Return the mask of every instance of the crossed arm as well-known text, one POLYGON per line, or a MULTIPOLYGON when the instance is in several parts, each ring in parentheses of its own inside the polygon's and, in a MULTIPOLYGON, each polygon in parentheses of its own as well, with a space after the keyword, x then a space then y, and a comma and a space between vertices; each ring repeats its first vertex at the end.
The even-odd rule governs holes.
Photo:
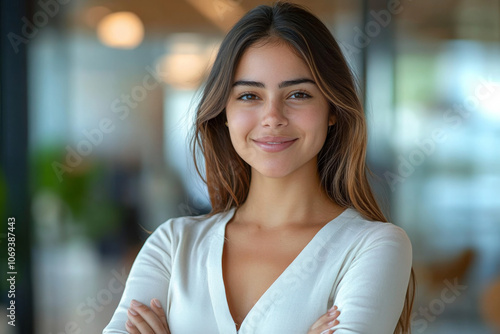
MULTIPOLYGON (((307 334, 356 333, 392 333, 401 312, 411 267, 411 244, 405 233, 388 224, 379 230, 370 232, 364 240, 356 240, 356 245, 364 244, 351 260, 343 266, 334 283, 334 293, 331 297, 338 310, 329 310, 318 318, 310 327, 307 334)), ((168 237, 156 235, 148 237, 149 251, 138 255, 136 261, 142 265, 134 264, 119 308, 108 329, 103 333, 147 333, 164 334, 169 332, 165 309, 155 304, 156 296, 165 307, 167 291, 166 284, 170 279, 169 267, 171 263, 170 256, 160 249, 168 240, 168 237), (131 306, 132 298, 140 298, 143 303, 131 306), (141 296, 136 296, 136 291, 141 291, 141 296), (151 269, 145 270, 144 264, 151 269), (144 304, 150 301, 150 305, 144 304)))
MULTIPOLYGON (((126 329, 131 334, 170 334, 165 313, 158 299, 155 298, 151 300, 149 307, 146 305, 134 300, 133 299, 127 313, 126 329)), ((335 305, 319 318, 310 328, 307 334, 330 334, 335 332, 334 326, 335 326, 340 322, 336 319, 340 313, 335 305)))

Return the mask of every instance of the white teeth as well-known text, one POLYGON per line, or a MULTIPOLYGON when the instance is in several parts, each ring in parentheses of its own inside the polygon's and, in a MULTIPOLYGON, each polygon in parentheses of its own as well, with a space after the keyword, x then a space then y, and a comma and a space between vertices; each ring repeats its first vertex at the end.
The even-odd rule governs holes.
POLYGON ((280 144, 283 142, 265 142, 268 144, 280 144))

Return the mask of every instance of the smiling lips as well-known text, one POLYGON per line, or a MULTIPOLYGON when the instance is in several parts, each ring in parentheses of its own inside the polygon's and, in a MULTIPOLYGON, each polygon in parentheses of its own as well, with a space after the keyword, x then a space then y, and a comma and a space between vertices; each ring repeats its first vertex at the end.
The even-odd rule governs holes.
POLYGON ((273 137, 267 136, 269 137, 263 137, 253 140, 256 144, 258 146, 262 149, 267 152, 278 152, 283 150, 291 146, 298 138, 282 137, 273 137))

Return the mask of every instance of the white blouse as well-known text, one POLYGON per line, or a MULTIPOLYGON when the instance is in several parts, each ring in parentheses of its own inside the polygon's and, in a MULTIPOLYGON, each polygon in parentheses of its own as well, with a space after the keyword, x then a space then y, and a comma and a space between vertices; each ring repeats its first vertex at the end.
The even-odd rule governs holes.
POLYGON ((383 334, 393 333, 403 307, 412 263, 412 250, 410 241, 403 229, 390 223, 377 222, 364 219, 356 209, 349 208, 322 227, 307 245, 261 297, 250 311, 237 331, 228 307, 222 273, 222 255, 226 225, 237 211, 234 207, 228 211, 209 217, 201 216, 172 218, 161 225, 149 236, 134 262, 118 307, 103 334, 126 333, 127 310, 133 298, 149 306, 151 298, 158 298, 165 310, 171 334, 205 333, 210 334, 306 334, 311 325, 334 304, 338 306, 340 313, 336 334, 358 333, 383 334))

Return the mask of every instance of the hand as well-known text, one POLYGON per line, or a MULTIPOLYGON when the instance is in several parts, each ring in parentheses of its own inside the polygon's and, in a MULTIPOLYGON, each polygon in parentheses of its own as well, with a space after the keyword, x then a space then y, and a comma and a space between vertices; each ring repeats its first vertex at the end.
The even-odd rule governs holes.
POLYGON ((333 306, 312 325, 307 334, 330 334, 335 332, 335 329, 331 328, 335 326, 340 322, 336 319, 341 312, 337 310, 337 306, 333 306))
POLYGON ((131 306, 128 310, 128 319, 126 323, 126 328, 129 333, 134 334, 170 334, 165 313, 159 301, 156 298, 151 300, 150 305, 151 308, 135 300, 131 300, 131 306))

